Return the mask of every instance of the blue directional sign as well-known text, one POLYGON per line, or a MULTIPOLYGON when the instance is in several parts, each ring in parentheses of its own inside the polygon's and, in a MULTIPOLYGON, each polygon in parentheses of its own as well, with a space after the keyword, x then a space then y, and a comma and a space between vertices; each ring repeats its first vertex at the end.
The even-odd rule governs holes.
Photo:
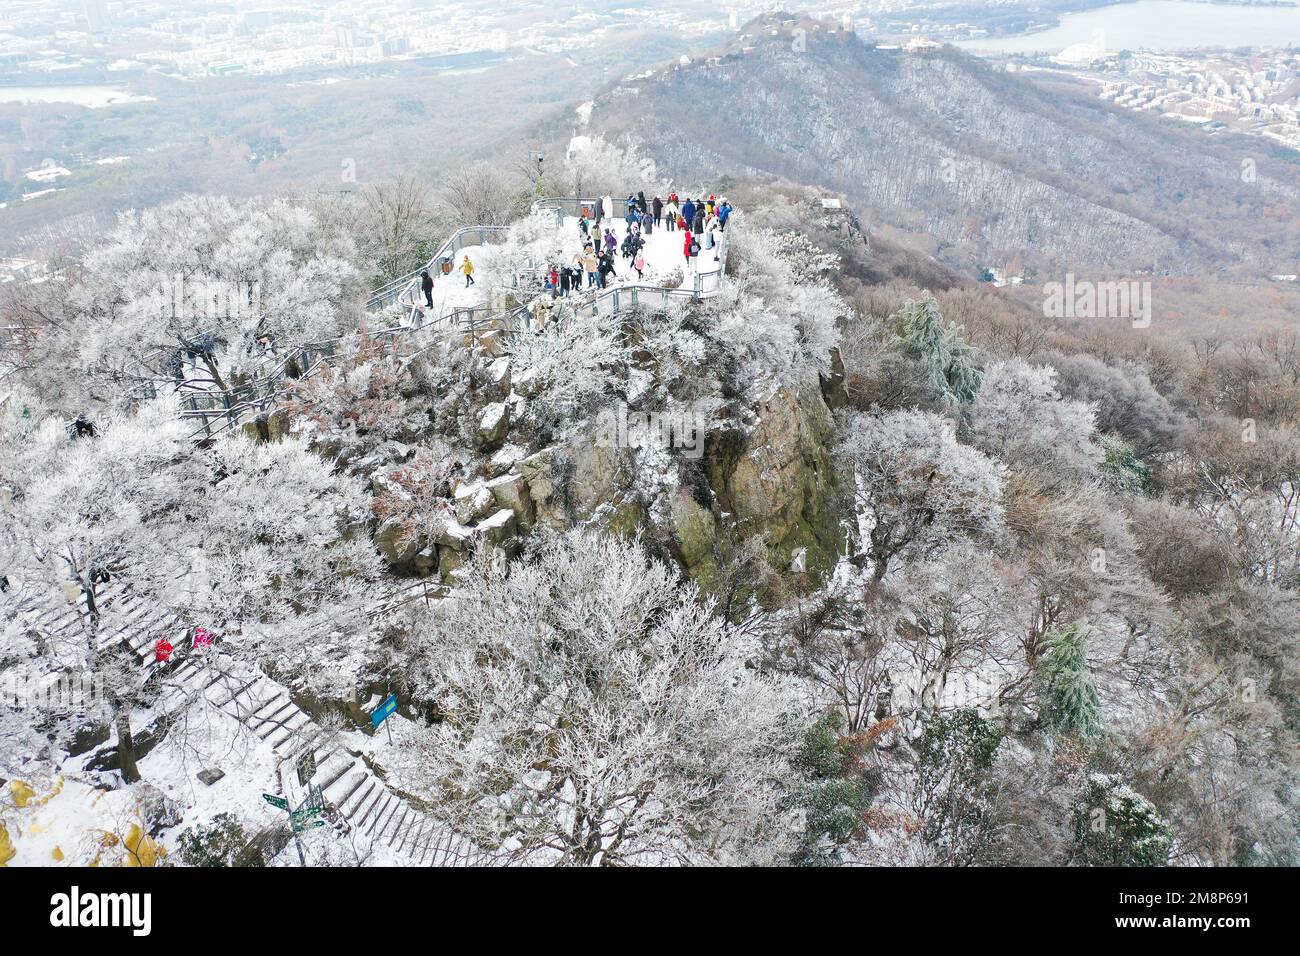
POLYGON ((371 714, 372 726, 377 727, 396 711, 397 707, 397 698, 395 694, 390 694, 371 714))

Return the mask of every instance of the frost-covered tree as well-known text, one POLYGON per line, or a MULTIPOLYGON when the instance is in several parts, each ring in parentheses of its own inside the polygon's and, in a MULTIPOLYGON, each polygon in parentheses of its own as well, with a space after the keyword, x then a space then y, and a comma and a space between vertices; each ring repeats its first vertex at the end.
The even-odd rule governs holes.
POLYGON ((1096 737, 1102 730, 1101 708, 1086 659, 1086 628, 1082 621, 1075 621, 1065 628, 1051 632, 1046 639, 1046 656, 1042 666, 1042 687, 1043 707, 1047 725, 1059 733, 1070 733, 1082 738, 1096 737))
POLYGON ((437 606, 414 665, 413 690, 437 717, 419 739, 419 782, 436 816, 481 845, 522 862, 591 865, 771 861, 788 851, 798 826, 793 813, 780 810, 783 790, 792 782, 793 699, 782 679, 752 669, 744 642, 670 567, 649 557, 641 544, 585 531, 550 540, 504 576, 478 561, 453 598, 437 606))
POLYGON ((1093 473, 1101 457, 1101 451, 1092 441, 1095 428, 1093 410, 1088 404, 1060 398, 1055 386, 1055 371, 1049 367, 1033 366, 1018 358, 994 363, 985 372, 978 396, 971 407, 969 419, 969 436, 972 443, 989 454, 1021 467, 1033 469, 1047 468, 1064 474, 1085 475, 1093 473))
POLYGON ((196 450, 187 440, 173 400, 144 403, 135 414, 106 415, 94 423, 94 434, 71 432, 62 420, 5 402, 0 430, 0 486, 5 487, 6 639, 22 654, 15 662, 91 676, 102 685, 124 778, 135 779, 132 710, 150 706, 160 685, 143 679, 155 645, 164 638, 183 654, 180 642, 189 626, 202 625, 217 637, 222 652, 300 676, 307 685, 334 691, 350 687, 367 651, 366 597, 379 565, 365 530, 367 500, 357 480, 340 475, 296 438, 263 445, 236 433, 222 438, 209 450, 196 450), (140 632, 140 614, 146 610, 151 629, 140 632))
POLYGON ((628 350, 621 337, 619 323, 610 315, 567 312, 564 322, 551 322, 543 332, 519 337, 512 349, 512 366, 516 383, 522 382, 539 407, 532 413, 562 417, 580 417, 594 400, 607 393, 618 380, 628 359, 628 350))
POLYGON ((1014 683, 1025 671, 1019 657, 1017 600, 1021 595, 1016 569, 985 547, 964 540, 902 567, 889 592, 896 605, 896 620, 884 656, 896 684, 893 700, 894 712, 904 717, 975 707, 997 711, 1000 690, 1014 683))
POLYGON ((173 203, 124 215, 116 229, 84 261, 72 297, 73 318, 61 334, 71 358, 69 371, 88 372, 125 380, 168 377, 181 357, 192 359, 217 388, 228 388, 241 375, 256 376, 263 368, 267 345, 279 350, 334 337, 357 327, 357 277, 353 242, 335 230, 325 228, 306 207, 283 201, 231 201, 220 197, 190 196, 173 203))
POLYGON ((519 297, 521 287, 528 288, 530 281, 540 288, 540 273, 546 266, 570 263, 582 252, 584 240, 578 229, 558 223, 552 214, 543 212, 536 215, 528 215, 511 224, 504 236, 482 247, 475 261, 477 283, 480 297, 487 302, 501 301, 509 297, 519 297))
POLYGON ((776 245, 775 254, 790 266, 797 281, 808 282, 823 277, 840 266, 840 256, 829 253, 817 246, 803 233, 793 230, 779 232, 775 237, 776 245))
POLYGON ((116 732, 120 770, 128 783, 138 779, 130 710, 142 698, 141 662, 126 642, 128 605, 106 600, 108 593, 130 588, 147 604, 157 600, 177 573, 174 542, 158 532, 157 521, 176 500, 167 474, 187 450, 173 404, 161 401, 146 404, 138 414, 102 418, 92 434, 71 434, 62 420, 42 414, 36 403, 5 402, 0 407, 0 484, 4 490, 7 592, 5 603, 7 648, 6 665, 90 676, 101 685, 109 722, 116 732))
POLYGON ((359 479, 336 471, 331 463, 308 450, 305 439, 291 436, 276 442, 258 442, 237 433, 223 439, 184 472, 185 483, 169 513, 156 522, 159 532, 168 536, 170 549, 184 548, 186 574, 166 591, 166 599, 180 619, 221 635, 224 649, 276 672, 294 675, 310 687, 339 693, 350 689, 366 658, 368 628, 364 616, 381 568, 366 528, 370 499, 359 479))
POLYGON ((784 255, 780 236, 767 230, 738 231, 731 241, 728 266, 736 275, 707 306, 711 334, 734 355, 738 366, 736 376, 747 387, 805 383, 813 373, 829 371, 832 349, 839 341, 838 320, 849 311, 841 298, 815 271, 800 271, 784 255))
POLYGON ((1153 384, 1147 370, 1132 363, 1119 362, 1110 365, 1086 353, 1069 355, 1050 351, 1034 355, 1033 364, 1054 367, 1057 372, 1056 386, 1064 397, 1088 403, 1095 408, 1098 431, 1115 434, 1131 444, 1139 457, 1145 458, 1168 449, 1188 427, 1188 421, 1153 384))
POLYGON ((1001 528, 1003 467, 975 449, 958 443, 951 422, 939 415, 918 411, 898 411, 881 415, 857 414, 849 419, 839 454, 852 471, 856 500, 871 525, 867 552, 876 580, 883 579, 892 558, 937 547, 965 536, 990 536, 1001 528))
POLYGON ((617 200, 625 198, 628 190, 645 191, 648 197, 658 194, 667 197, 668 184, 659 174, 654 162, 647 157, 640 157, 634 149, 620 147, 600 137, 579 136, 573 139, 563 163, 556 186, 561 195, 572 195, 584 198, 602 197, 608 195, 617 200))
POLYGON ((1092 774, 1087 779, 1072 806, 1075 837, 1075 851, 1081 863, 1093 866, 1165 866, 1168 862, 1173 836, 1172 827, 1163 818, 1154 804, 1129 786, 1122 778, 1114 775, 1092 774))
POLYGON ((973 401, 981 386, 981 374, 975 363, 974 350, 962 339, 962 329, 944 323, 937 302, 931 295, 919 300, 909 300, 892 319, 900 325, 903 345, 925 371, 933 388, 947 399, 958 404, 967 404, 973 401))

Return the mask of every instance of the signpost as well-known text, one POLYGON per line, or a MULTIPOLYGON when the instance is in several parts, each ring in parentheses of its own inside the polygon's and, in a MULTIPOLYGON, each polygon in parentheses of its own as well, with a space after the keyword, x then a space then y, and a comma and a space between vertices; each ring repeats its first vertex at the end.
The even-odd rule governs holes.
MULTIPOLYGON (((390 694, 371 714, 372 725, 377 728, 387 720, 397 709, 397 698, 395 694, 390 694)), ((390 744, 392 743, 391 734, 391 728, 387 728, 388 740, 390 744)))
POLYGON ((291 826, 301 865, 305 866, 305 855, 298 837, 299 827, 295 817, 295 811, 291 811, 287 799, 275 795, 263 793, 263 799, 272 806, 289 813, 291 826))
POLYGON ((323 812, 323 807, 304 807, 291 811, 290 815, 293 828, 297 831, 307 828, 308 824, 317 825, 324 825, 325 820, 313 821, 311 818, 318 815, 323 812))
POLYGON ((314 754, 314 750, 310 750, 302 756, 297 765, 297 777, 300 784, 306 787, 316 772, 316 763, 314 754))

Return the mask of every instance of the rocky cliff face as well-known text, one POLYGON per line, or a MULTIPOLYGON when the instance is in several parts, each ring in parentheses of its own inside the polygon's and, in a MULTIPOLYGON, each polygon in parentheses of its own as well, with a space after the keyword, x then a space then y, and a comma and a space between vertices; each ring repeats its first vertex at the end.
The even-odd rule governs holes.
MULTIPOLYGON (((377 521, 372 532, 376 546, 394 573, 416 576, 440 575, 448 583, 476 548, 498 549, 513 555, 531 533, 593 524, 628 536, 640 533, 662 545, 707 592, 718 582, 718 535, 723 529, 764 540, 772 566, 784 570, 801 552, 809 572, 822 573, 834 563, 838 532, 831 448, 834 436, 832 413, 818 383, 780 389, 752 409, 747 421, 708 433, 700 459, 689 459, 667 449, 613 448, 594 424, 570 440, 527 454, 527 436, 514 432, 510 410, 525 399, 509 389, 509 360, 483 354, 474 360, 486 374, 468 377, 483 384, 460 393, 456 420, 470 431, 478 446, 466 449, 466 468, 447 486, 449 519, 436 530, 410 533, 402 520, 392 517, 377 521)), ((394 472, 411 466, 417 443, 388 442, 350 467, 364 469, 377 493, 392 489, 394 472)))
POLYGON ((808 387, 800 389, 782 388, 755 408, 757 420, 751 430, 720 433, 706 447, 708 477, 721 509, 747 537, 761 536, 767 543, 773 566, 786 569, 801 550, 805 552, 808 570, 825 571, 834 562, 838 537, 831 450, 834 434, 832 415, 819 389, 808 387))

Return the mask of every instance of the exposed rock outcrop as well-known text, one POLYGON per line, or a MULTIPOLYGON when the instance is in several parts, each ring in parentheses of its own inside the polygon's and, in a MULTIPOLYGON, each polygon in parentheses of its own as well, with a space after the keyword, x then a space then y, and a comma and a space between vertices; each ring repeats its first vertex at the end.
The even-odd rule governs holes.
POLYGON ((757 406, 758 423, 745 435, 735 430, 712 434, 706 446, 706 466, 710 484, 721 507, 746 537, 763 536, 767 542, 774 566, 786 568, 799 548, 807 548, 807 566, 810 572, 825 572, 835 561, 839 528, 835 506, 832 446, 835 425, 819 388, 784 388, 757 406))

